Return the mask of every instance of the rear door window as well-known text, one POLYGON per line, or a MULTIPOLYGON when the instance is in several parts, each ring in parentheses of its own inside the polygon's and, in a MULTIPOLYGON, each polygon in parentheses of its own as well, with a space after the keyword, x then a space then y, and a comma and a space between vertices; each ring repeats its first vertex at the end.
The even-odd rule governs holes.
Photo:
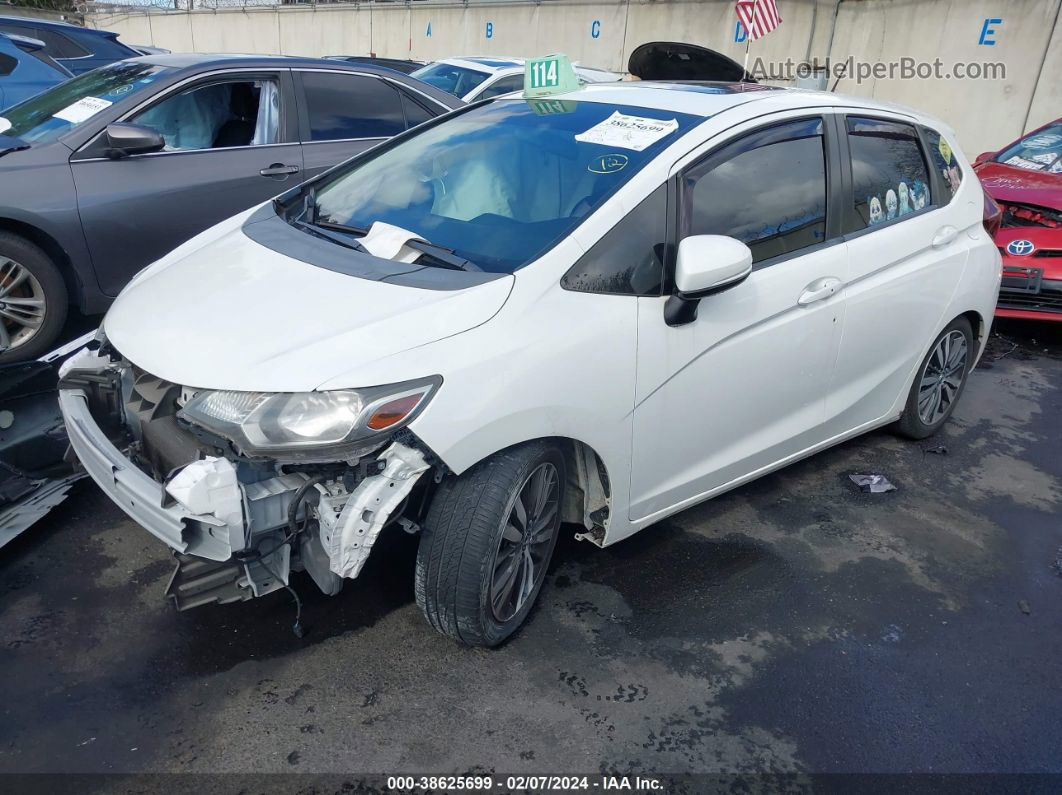
POLYGON ((845 219, 845 232, 852 232, 895 220, 929 206, 933 203, 930 188, 931 181, 919 137, 914 126, 891 121, 849 116, 846 121, 852 171, 852 192, 850 207, 845 219))
POLYGON ((392 85, 383 79, 354 74, 326 72, 301 72, 311 141, 384 138, 393 136, 406 129, 406 119, 400 95, 392 85))

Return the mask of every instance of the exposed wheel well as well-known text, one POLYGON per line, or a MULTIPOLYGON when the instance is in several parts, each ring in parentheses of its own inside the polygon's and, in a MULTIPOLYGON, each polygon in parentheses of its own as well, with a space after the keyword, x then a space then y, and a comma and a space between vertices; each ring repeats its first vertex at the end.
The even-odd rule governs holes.
POLYGON ((541 441, 553 442, 558 445, 564 457, 567 479, 562 508, 562 521, 582 525, 587 531, 578 537, 602 546, 611 513, 612 492, 610 479, 602 458, 588 444, 569 437, 541 437, 536 439, 529 439, 519 444, 541 441))
POLYGON ((971 310, 961 314, 960 317, 964 317, 969 321, 974 332, 975 338, 979 345, 987 329, 984 320, 977 311, 971 310))
POLYGON ((0 218, 0 231, 7 232, 21 236, 38 246, 55 264, 62 275, 67 288, 70 304, 77 305, 82 292, 79 278, 74 270, 69 257, 63 248, 53 238, 32 225, 6 218, 0 218))

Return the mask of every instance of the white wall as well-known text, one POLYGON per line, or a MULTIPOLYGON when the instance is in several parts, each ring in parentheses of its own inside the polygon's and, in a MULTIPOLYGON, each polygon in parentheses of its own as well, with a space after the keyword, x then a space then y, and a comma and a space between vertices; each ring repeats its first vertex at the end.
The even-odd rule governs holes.
MULTIPOLYGON (((97 13, 86 18, 89 25, 118 31, 126 41, 164 47, 176 51, 273 53, 298 55, 369 54, 425 60, 452 55, 539 55, 558 51, 589 65, 623 71, 630 52, 638 45, 653 40, 677 40, 706 45, 742 60, 746 48, 735 41, 734 0, 626 0, 610 3, 557 0, 541 4, 517 2, 498 4, 471 1, 468 5, 440 3, 339 5, 160 12, 97 13)), ((752 56, 775 60, 831 57, 836 62, 851 56, 872 61, 911 57, 922 60, 942 59, 947 69, 956 61, 1000 61, 1007 66, 1006 80, 870 80, 859 85, 854 79, 841 79, 837 91, 884 99, 928 110, 954 127, 968 155, 1002 146, 1027 129, 1062 115, 1062 30, 1057 24, 1061 0, 779 0, 784 24, 751 47, 752 56), (986 39, 996 44, 979 44, 985 19, 1002 19, 986 39)))

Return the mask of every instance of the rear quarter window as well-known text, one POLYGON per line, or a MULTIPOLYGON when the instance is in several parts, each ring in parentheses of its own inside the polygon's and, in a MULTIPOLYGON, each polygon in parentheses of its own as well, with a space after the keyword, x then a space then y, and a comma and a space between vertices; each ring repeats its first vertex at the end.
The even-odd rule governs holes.
POLYGON ((930 159, 934 169, 942 176, 941 180, 943 195, 937 203, 942 205, 950 202, 962 181, 962 170, 954 153, 946 138, 936 131, 930 128, 923 128, 929 149, 930 159))

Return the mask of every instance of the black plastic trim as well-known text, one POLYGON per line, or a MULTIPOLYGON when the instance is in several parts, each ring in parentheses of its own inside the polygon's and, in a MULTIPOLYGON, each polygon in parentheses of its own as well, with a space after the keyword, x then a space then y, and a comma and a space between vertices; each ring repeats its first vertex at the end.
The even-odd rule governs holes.
POLYGON ((277 215, 272 204, 266 204, 250 216, 242 226, 243 233, 258 244, 299 261, 338 273, 364 279, 423 289, 451 291, 467 288, 506 277, 511 274, 465 271, 396 262, 339 246, 296 229, 277 215))

